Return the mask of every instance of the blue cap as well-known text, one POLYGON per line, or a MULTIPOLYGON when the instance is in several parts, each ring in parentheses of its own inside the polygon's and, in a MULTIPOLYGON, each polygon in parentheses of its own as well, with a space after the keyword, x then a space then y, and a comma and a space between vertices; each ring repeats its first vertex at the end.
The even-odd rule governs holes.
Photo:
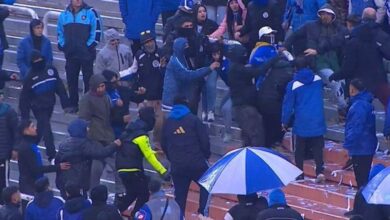
POLYGON ((274 189, 269 195, 268 202, 269 206, 278 205, 287 205, 286 200, 284 192, 280 189, 274 189))

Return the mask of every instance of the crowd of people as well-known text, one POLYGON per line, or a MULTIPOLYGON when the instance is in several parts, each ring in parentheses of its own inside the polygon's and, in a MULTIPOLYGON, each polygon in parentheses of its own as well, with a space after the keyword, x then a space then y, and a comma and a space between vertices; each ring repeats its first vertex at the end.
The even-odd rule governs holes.
MULTIPOLYGON (((390 58, 389 12, 386 1, 368 1, 320 0, 217 0, 196 2, 191 0, 141 1, 119 0, 119 7, 125 28, 125 36, 131 43, 130 47, 115 29, 104 30, 103 21, 98 12, 82 0, 71 0, 69 6, 59 15, 57 27, 58 48, 65 56, 66 86, 53 62, 52 45, 48 37, 43 35, 44 25, 38 18, 30 21, 30 34, 19 43, 16 61, 20 74, 0 71, 1 88, 5 81, 20 79, 23 84, 17 111, 3 101, 3 93, 0 94, 0 186, 2 192, 0 218, 5 220, 72 219, 120 219, 134 201, 130 215, 134 219, 183 219, 191 182, 196 182, 209 167, 210 149, 210 137, 204 122, 214 122, 218 107, 224 119, 223 141, 228 144, 232 138, 232 119, 236 122, 241 130, 242 146, 263 146, 271 148, 280 144, 286 132, 292 127, 295 165, 303 171, 304 160, 315 159, 316 183, 325 183, 323 153, 326 124, 324 109, 324 87, 330 88, 332 98, 337 104, 338 120, 345 123, 345 140, 343 144, 348 151, 359 191, 356 196, 355 208, 346 215, 370 219, 373 214, 386 216, 374 219, 385 219, 390 215, 388 206, 367 206, 360 191, 379 170, 375 167, 370 171, 378 143, 373 99, 378 98, 387 111, 384 132, 386 139, 390 138, 390 92, 384 60, 390 58), (68 123, 68 137, 56 147, 51 128, 51 120, 57 96, 65 113, 76 114, 78 118, 68 123), (173 181, 175 200, 167 198, 161 188, 161 181, 146 175, 143 162, 145 158, 163 181, 173 181), (99 182, 105 168, 115 179, 115 201, 113 205, 107 205, 108 189, 99 182), (19 186, 8 186, 9 164, 11 158, 18 161, 19 174, 19 186), (219 77, 227 85, 228 92, 217 107, 217 82, 219 77), (163 21, 163 44, 157 44, 155 26, 160 13, 163 21), (60 192, 61 197, 55 197, 45 173, 56 173, 55 186, 60 192), (38 145, 43 140, 48 161, 44 162, 38 145), (138 105, 138 114, 136 118, 128 111, 132 102, 138 105), (81 71, 83 76, 84 94, 79 98, 79 77, 81 71), (99 51, 98 47, 104 35, 104 44, 99 51), (30 201, 21 201, 21 193, 30 201), (30 119, 31 111, 37 123, 30 119), (161 162, 165 156, 169 163, 161 162), (163 151, 164 157, 155 154, 163 151)), ((238 196, 239 203, 226 214, 225 219, 272 219, 279 218, 302 219, 301 215, 287 205, 283 192, 278 188, 269 193, 268 200, 255 194, 238 196)), ((209 193, 200 184, 199 217, 208 216, 209 193)), ((7 46, 7 40, 2 23, 0 29, 0 64, 7 46)), ((0 8, 0 22, 9 15, 8 10, 0 8)), ((297 180, 305 179, 303 173, 297 180)), ((7 5, 14 2, 3 0, 7 5)))

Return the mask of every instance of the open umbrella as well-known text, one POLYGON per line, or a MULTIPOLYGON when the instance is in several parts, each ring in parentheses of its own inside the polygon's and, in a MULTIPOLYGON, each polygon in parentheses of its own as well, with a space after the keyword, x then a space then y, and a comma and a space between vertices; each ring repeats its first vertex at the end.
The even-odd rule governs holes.
POLYGON ((375 204, 390 205, 390 167, 387 167, 380 172, 370 180, 370 181, 365 187, 362 192, 363 195, 367 202, 367 203, 371 204, 375 204))
POLYGON ((211 167, 206 172, 200 179, 199 183, 207 189, 211 193, 237 194, 244 195, 266 190, 282 187, 295 180, 302 172, 302 171, 292 164, 284 157, 278 153, 270 149, 254 147, 247 147, 231 151, 219 160, 211 167))

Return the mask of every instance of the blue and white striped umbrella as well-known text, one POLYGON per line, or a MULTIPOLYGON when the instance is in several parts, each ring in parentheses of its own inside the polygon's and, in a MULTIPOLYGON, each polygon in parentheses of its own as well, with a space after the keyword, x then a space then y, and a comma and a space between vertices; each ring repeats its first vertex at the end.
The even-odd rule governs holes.
POLYGON ((371 179, 369 183, 365 186, 362 193, 368 204, 375 204, 390 205, 390 167, 388 167, 384 169, 371 179))
POLYGON ((207 189, 211 193, 236 194, 243 195, 271 189, 283 187, 296 179, 296 177, 303 173, 303 172, 277 152, 265 148, 251 147, 247 147, 231 151, 228 153, 207 170, 205 174, 200 178, 199 183, 207 189))

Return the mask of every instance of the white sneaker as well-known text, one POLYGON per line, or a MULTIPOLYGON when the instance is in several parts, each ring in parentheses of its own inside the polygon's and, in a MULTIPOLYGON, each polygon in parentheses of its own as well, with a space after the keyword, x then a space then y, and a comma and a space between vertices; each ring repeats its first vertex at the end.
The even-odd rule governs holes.
POLYGON ((316 177, 315 182, 316 183, 324 183, 326 179, 324 174, 320 174, 316 177))
POLYGON ((209 111, 207 117, 207 118, 209 122, 213 122, 215 120, 214 113, 215 112, 209 111))
POLYGON ((203 121, 207 121, 207 113, 206 112, 202 112, 202 116, 201 116, 203 121))

